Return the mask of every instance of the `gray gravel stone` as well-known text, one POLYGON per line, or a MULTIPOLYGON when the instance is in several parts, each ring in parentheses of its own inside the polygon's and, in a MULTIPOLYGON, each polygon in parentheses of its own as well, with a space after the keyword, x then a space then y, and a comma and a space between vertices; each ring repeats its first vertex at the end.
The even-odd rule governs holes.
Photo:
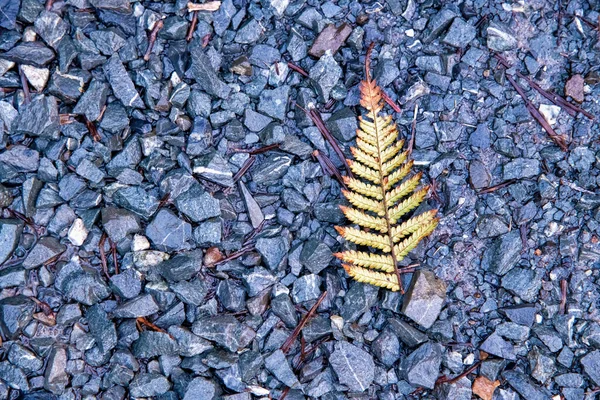
POLYGON ((278 120, 282 121, 285 119, 287 107, 289 100, 290 86, 284 85, 272 90, 265 90, 261 93, 257 109, 258 111, 278 120))
POLYGON ((190 46, 190 52, 192 64, 190 68, 187 72, 188 76, 193 78, 198 84, 202 90, 211 95, 213 95, 223 99, 227 98, 231 92, 231 88, 227 85, 219 78, 214 69, 209 58, 203 49, 201 45, 190 46))
POLYGON ((213 197, 210 193, 204 191, 200 185, 194 185, 189 190, 177 197, 175 203, 180 212, 188 216, 193 222, 200 222, 213 217, 217 217, 221 216, 221 211, 219 201, 213 197))
POLYGON ((310 275, 305 275, 296 280, 294 283, 292 291, 292 296, 294 303, 298 304, 307 301, 316 299, 320 296, 321 292, 320 286, 321 284, 321 279, 318 275, 312 274, 308 274, 310 275))
POLYGON ((336 85, 342 74, 342 69, 335 60, 330 51, 327 51, 311 69, 310 68, 309 74, 311 81, 321 101, 326 102, 329 100, 331 92, 335 85, 336 85))
POLYGON ((188 250, 192 248, 191 244, 193 241, 191 225, 183 220, 178 218, 173 212, 167 209, 161 209, 146 229, 146 235, 152 242, 156 248, 162 251, 175 251, 188 250))
POLYGON ((463 48, 467 46, 475 37, 477 32, 475 27, 469 24, 459 17, 458 17, 453 20, 451 25, 447 32, 442 40, 443 43, 459 48, 463 48))
POLYGON ((528 379, 526 375, 517 371, 505 371, 502 375, 511 387, 515 389, 523 398, 530 400, 546 400, 551 398, 551 393, 545 388, 536 386, 528 379))
POLYGON ((209 380, 199 377, 192 380, 188 385, 183 398, 185 400, 190 400, 201 399, 212 400, 217 398, 217 387, 214 383, 209 380))
POLYGON ((510 343, 501 338, 498 334, 494 333, 488 337, 480 346, 481 350, 498 357, 510 360, 515 360, 516 356, 514 346, 510 343))
POLYGON ((439 343, 429 342, 425 343, 411 353, 402 361, 401 368, 402 373, 410 384, 430 389, 434 389, 436 379, 437 380, 442 359, 442 347, 439 343))
POLYGON ((27 256, 23 262, 23 267, 27 269, 32 269, 40 266, 49 260, 61 254, 66 250, 66 246, 62 245, 55 237, 47 236, 38 240, 36 244, 27 256))
POLYGON ((114 54, 103 67, 103 70, 106 77, 112 88, 114 94, 122 103, 126 107, 145 108, 144 102, 142 100, 120 59, 118 54, 114 54))
POLYGON ((289 387, 293 387, 299 385, 298 379, 291 368, 284 354, 281 350, 277 350, 265 358, 265 365, 268 370, 280 381, 285 385, 289 387))
POLYGON ((446 297, 446 284, 441 280, 436 277, 432 271, 424 270, 415 272, 411 284, 404 298, 402 309, 402 313, 426 329, 431 327, 440 313, 446 297))
POLYGON ((130 395, 134 397, 152 397, 161 395, 165 393, 171 388, 171 384, 166 377, 157 373, 139 373, 132 381, 129 386, 130 395))
POLYGON ((24 225, 21 221, 14 219, 0 219, 0 264, 2 264, 9 259, 19 242, 24 225))

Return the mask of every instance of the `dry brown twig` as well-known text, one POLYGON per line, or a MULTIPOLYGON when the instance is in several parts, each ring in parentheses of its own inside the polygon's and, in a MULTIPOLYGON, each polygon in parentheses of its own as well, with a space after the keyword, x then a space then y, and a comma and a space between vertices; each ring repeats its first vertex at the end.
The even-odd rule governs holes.
POLYGON ((286 354, 291 348, 301 331, 304 327, 310 318, 315 314, 318 307, 323 301, 327 295, 327 291, 324 291, 311 308, 304 316, 294 330, 286 340, 280 349, 286 354))
POLYGON ((150 58, 151 53, 157 38, 157 36, 159 32, 164 26, 164 21, 160 20, 155 23, 155 24, 150 34, 148 46, 147 50, 143 58, 147 62, 150 58))

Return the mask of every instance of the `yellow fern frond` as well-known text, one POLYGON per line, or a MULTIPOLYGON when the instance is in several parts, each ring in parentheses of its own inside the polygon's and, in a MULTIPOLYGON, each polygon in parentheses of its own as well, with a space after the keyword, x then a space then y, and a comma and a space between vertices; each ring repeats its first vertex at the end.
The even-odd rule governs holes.
POLYGON ((410 160, 401 166, 402 167, 396 170, 389 175, 386 182, 385 186, 385 190, 389 190, 408 175, 412 169, 414 161, 410 160))
POLYGON ((411 193, 418 185, 422 175, 421 173, 418 173, 393 189, 386 193, 386 199, 388 207, 393 206, 399 200, 411 193))
POLYGON ((350 207, 340 206, 341 211, 343 212, 347 219, 353 223, 361 226, 367 228, 375 229, 382 233, 387 233, 388 229, 385 219, 381 218, 375 217, 367 213, 350 207))
POLYGON ((384 162, 382 167, 384 176, 388 175, 403 164, 406 160, 408 156, 408 152, 406 150, 405 152, 399 153, 393 157, 393 158, 386 162, 384 162))
POLYGON ((383 205, 381 201, 371 199, 367 197, 357 193, 345 190, 342 190, 342 193, 347 199, 351 204, 361 209, 373 212, 380 216, 385 216, 385 211, 383 205))
POLYGON ((343 264, 344 268, 349 275, 357 281, 385 288, 394 291, 400 290, 400 286, 398 283, 398 279, 396 275, 384 273, 352 265, 343 264))
POLYGON ((390 221, 396 222, 400 218, 417 207, 424 199, 428 192, 429 188, 430 187, 426 187, 418 191, 402 202, 395 206, 390 209, 388 213, 390 221))
POLYGON ((405 257, 408 253, 416 247, 421 240, 433 232, 439 221, 437 218, 426 224, 427 225, 422 226, 406 239, 395 246, 394 247, 394 251, 398 261, 405 257))
POLYGON ((380 186, 371 185, 371 184, 360 181, 361 180, 344 176, 343 179, 344 184, 351 190, 356 192, 379 200, 383 199, 382 190, 380 186))
POLYGON ((401 274, 408 271, 398 269, 398 263, 427 236, 434 230, 438 223, 437 210, 427 211, 419 215, 415 215, 403 221, 402 218, 420 205, 424 200, 429 190, 428 186, 416 191, 422 176, 420 172, 405 180, 413 168, 413 161, 409 159, 408 151, 401 152, 405 141, 399 140, 397 127, 391 116, 382 114, 384 103, 381 89, 370 76, 369 65, 371 46, 367 55, 366 78, 360 85, 360 104, 368 111, 358 118, 359 126, 356 132, 356 147, 351 148, 353 160, 347 160, 354 177, 346 177, 342 179, 348 189, 342 192, 352 206, 341 206, 341 210, 349 221, 359 227, 335 227, 340 235, 346 240, 359 246, 359 250, 349 250, 336 253, 336 257, 342 260, 344 269, 355 280, 395 291, 399 290, 403 292, 401 274))
POLYGON ((345 251, 343 252, 335 253, 334 256, 347 263, 351 263, 353 265, 379 270, 385 272, 394 272, 394 262, 392 256, 356 251, 345 251))
POLYGON ((355 147, 350 148, 352 155, 355 157, 353 158, 368 167, 372 169, 377 169, 378 167, 378 163, 377 159, 373 156, 355 147))
POLYGON ((387 253, 391 251, 391 246, 388 235, 381 235, 375 234, 368 232, 362 231, 358 229, 350 227, 336 227, 336 229, 341 236, 345 239, 358 245, 362 245, 377 248, 387 253))
POLYGON ((398 226, 392 227, 391 231, 391 235, 395 244, 405 237, 421 228, 421 227, 429 225, 429 223, 433 221, 438 210, 430 210, 407 220, 398 226))
POLYGON ((391 159, 393 157, 403 148, 404 144, 404 140, 401 140, 394 143, 389 147, 382 150, 380 160, 384 163, 391 159))
POLYGON ((356 161, 348 160, 349 165, 351 169, 354 174, 360 177, 368 180, 375 184, 380 184, 380 177, 378 172, 363 165, 356 161))

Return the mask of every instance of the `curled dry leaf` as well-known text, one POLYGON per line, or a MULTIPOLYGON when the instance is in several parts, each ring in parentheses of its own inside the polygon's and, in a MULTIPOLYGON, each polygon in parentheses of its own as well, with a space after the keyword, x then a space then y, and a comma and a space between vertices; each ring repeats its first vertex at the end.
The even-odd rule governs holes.
POLYGON ((473 393, 478 396, 483 400, 492 400, 495 389, 501 384, 498 380, 492 381, 484 376, 478 376, 473 383, 472 388, 473 393))

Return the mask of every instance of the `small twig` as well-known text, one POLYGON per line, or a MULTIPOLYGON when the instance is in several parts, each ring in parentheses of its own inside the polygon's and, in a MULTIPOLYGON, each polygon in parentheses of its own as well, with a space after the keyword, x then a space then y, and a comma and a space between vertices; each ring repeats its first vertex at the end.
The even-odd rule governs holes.
POLYGON ((159 327, 153 323, 149 321, 148 321, 146 317, 137 317, 136 320, 136 325, 139 331, 142 331, 142 325, 145 326, 150 329, 158 332, 167 333, 172 339, 173 337, 169 334, 168 334, 166 330, 159 327))
POLYGON ((382 88, 381 92, 381 96, 383 99, 395 112, 400 113, 402 111, 399 105, 390 98, 389 95, 388 96, 382 88))
POLYGON ((303 69, 295 64, 291 62, 288 62, 288 67, 293 70, 308 78, 309 76, 309 74, 303 69))
POLYGON ((254 156, 250 156, 244 163, 237 173, 233 176, 233 181, 236 182, 248 171, 251 166, 255 163, 256 159, 254 156))
POLYGON ((347 187, 342 176, 337 168, 328 157, 317 150, 315 150, 312 154, 317 160, 325 173, 336 178, 343 188, 347 190, 347 187))
POLYGON ((108 272, 108 265, 105 252, 104 247, 105 242, 108 237, 106 233, 104 232, 99 242, 99 250, 102 268, 104 273, 106 277, 110 280, 110 276, 108 272))
POLYGON ((335 105, 336 101, 335 99, 331 98, 330 98, 328 102, 323 106, 324 110, 329 111, 335 105))
POLYGON ((188 12, 203 11, 209 11, 211 12, 216 11, 220 8, 221 4, 221 1, 212 1, 201 4, 198 4, 190 2, 187 4, 188 12))
POLYGON ((143 58, 147 62, 150 58, 151 53, 157 38, 157 36, 159 32, 164 26, 164 21, 160 20, 155 23, 155 24, 150 34, 148 46, 147 50, 143 58))
POLYGON ((517 182, 517 179, 513 178, 499 184, 486 188, 483 189, 478 192, 478 194, 486 194, 491 193, 508 186, 513 184, 513 183, 517 182))
POLYGON ((419 105, 415 104, 414 114, 413 116, 413 120, 411 124, 411 137, 408 146, 407 153, 409 157, 412 153, 414 145, 416 133, 416 126, 418 110, 418 106, 419 105))
POLYGON ((102 140, 95 125, 92 121, 89 120, 84 116, 85 123, 87 128, 91 135, 94 141, 98 142, 102 140))
MULTIPOLYGON (((542 88, 534 81, 529 76, 525 75, 518 71, 516 71, 517 76, 527 81, 528 84, 549 101, 565 110, 568 114, 574 117, 579 113, 581 113, 590 119, 595 120, 595 116, 580 107, 569 102, 562 97, 554 93, 548 91, 542 88)), ((502 65, 506 68, 511 68, 511 65, 505 58, 498 54, 494 54, 494 56, 498 61, 502 65)))
POLYGON ((239 250, 222 259, 214 264, 214 266, 217 266, 238 258, 254 250, 254 244, 249 244, 244 246, 239 250))
POLYGON ((46 11, 50 11, 52 8, 54 1, 55 0, 47 0, 46 5, 45 7, 46 11))
POLYGON ((474 364, 469 368, 462 373, 457 376, 453 378, 449 378, 445 376, 443 376, 436 380, 436 385, 439 384, 445 383, 452 384, 467 376, 478 368, 481 364, 483 360, 480 360, 474 364))
POLYGON ((278 149, 280 146, 279 142, 274 144, 268 145, 260 148, 248 151, 248 152, 250 155, 254 155, 261 154, 267 152, 271 150, 278 149))
POLYGON ((568 147, 563 137, 557 134, 548 122, 540 112, 527 97, 522 88, 516 82, 510 74, 505 74, 508 80, 518 93, 523 99, 525 103, 527 109, 532 117, 538 121, 538 122, 548 134, 553 141, 564 151, 568 151, 568 147))
POLYGON ((346 170, 349 177, 353 177, 353 175, 349 165, 342 151, 337 142, 325 124, 321 117, 320 113, 314 108, 310 108, 307 113, 307 114, 325 138, 330 144, 340 160, 343 164, 346 170))
POLYGON ((186 39, 188 42, 192 40, 195 29, 197 24, 198 18, 198 13, 196 10, 193 14, 191 23, 187 34, 186 39))
POLYGON ((117 253, 116 245, 109 237, 109 243, 112 255, 114 268, 115 270, 115 274, 119 274, 119 271, 117 253))
POLYGON ((485 14, 476 22, 474 26, 475 28, 479 28, 482 24, 488 20, 488 14, 485 14))
POLYGON ((567 295, 567 280, 563 279, 560 282, 561 293, 560 310, 560 314, 564 314, 566 313, 567 295))
POLYGON ((31 97, 29 87, 27 81, 27 79, 20 65, 19 65, 18 69, 24 94, 25 104, 27 104, 31 101, 31 97))
POLYGON ((281 347, 282 353, 287 353, 291 348, 301 331, 304 327, 308 321, 315 313, 320 304, 321 304, 327 295, 327 291, 324 291, 311 308, 304 316, 296 327, 290 335, 286 340, 281 347))

